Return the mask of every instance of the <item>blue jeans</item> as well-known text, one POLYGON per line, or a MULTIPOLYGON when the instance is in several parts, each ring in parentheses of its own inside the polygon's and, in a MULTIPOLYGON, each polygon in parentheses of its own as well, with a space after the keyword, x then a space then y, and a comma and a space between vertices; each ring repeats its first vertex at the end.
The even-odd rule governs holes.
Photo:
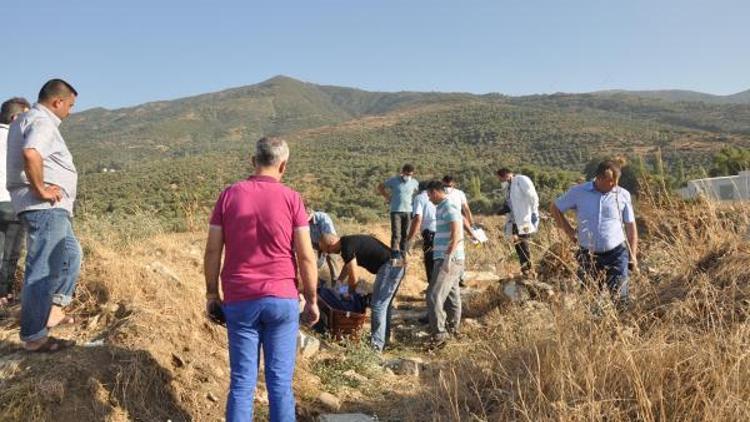
POLYGON ((629 292, 628 285, 628 272, 629 254, 627 249, 623 243, 609 251, 598 253, 592 253, 584 248, 580 248, 576 255, 579 264, 578 275, 579 279, 584 282, 587 275, 595 279, 600 278, 609 290, 614 300, 618 300, 627 301, 629 292))
POLYGON ((27 252, 24 282, 21 297, 21 325, 20 336, 22 341, 27 342, 42 339, 48 335, 47 322, 52 305, 67 306, 72 300, 80 270, 81 254, 80 245, 73 232, 69 213, 63 209, 52 209, 22 212, 19 216, 24 227, 27 231, 27 252))
POLYGON ((392 303, 398 289, 405 273, 404 267, 394 267, 387 263, 381 266, 377 273, 373 288, 371 303, 371 344, 381 352, 389 342, 392 303))
POLYGON ((226 422, 249 422, 253 420, 253 406, 255 389, 257 381, 260 350, 262 346, 265 365, 265 377, 269 400, 271 421, 295 421, 295 401, 292 385, 297 349, 297 336, 299 328, 299 310, 298 299, 286 299, 271 297, 259 299, 226 304, 223 307, 227 323, 231 376, 226 411, 226 422))

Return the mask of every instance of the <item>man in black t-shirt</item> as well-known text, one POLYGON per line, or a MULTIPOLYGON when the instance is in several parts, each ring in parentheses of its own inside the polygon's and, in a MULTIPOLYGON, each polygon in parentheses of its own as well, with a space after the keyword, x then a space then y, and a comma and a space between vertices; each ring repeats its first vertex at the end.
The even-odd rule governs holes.
POLYGON ((390 321, 392 303, 405 273, 405 266, 390 266, 391 251, 389 247, 372 236, 366 235, 352 235, 339 238, 334 235, 323 235, 320 244, 321 251, 328 253, 336 253, 340 254, 345 264, 341 271, 337 285, 341 285, 346 280, 349 291, 353 291, 356 284, 358 267, 362 267, 371 273, 376 275, 371 302, 372 311, 371 316, 371 343, 376 350, 382 351, 388 343, 390 336, 390 321))

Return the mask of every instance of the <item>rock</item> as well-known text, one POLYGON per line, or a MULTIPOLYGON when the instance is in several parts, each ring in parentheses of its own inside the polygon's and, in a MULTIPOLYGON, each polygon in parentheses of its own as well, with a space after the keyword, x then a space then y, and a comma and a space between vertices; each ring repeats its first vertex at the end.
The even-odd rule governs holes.
POLYGON ((298 334, 298 352, 306 359, 311 357, 317 354, 320 349, 321 344, 319 340, 312 336, 306 334, 301 331, 298 334))
POLYGON ((402 358, 400 359, 395 359, 387 362, 385 367, 392 369, 395 374, 407 376, 419 376, 420 371, 425 362, 419 358, 402 358))
POLYGON ((482 282, 494 282, 499 281, 501 277, 493 272, 489 271, 465 271, 464 276, 465 280, 469 281, 482 282))
POLYGON ((471 329, 476 329, 481 327, 481 325, 477 320, 470 318, 464 318, 461 322, 463 326, 468 328, 471 329))
POLYGON ((530 295, 527 288, 524 286, 519 284, 514 281, 509 281, 503 285, 503 293, 511 302, 515 303, 519 303, 529 299, 530 295))
POLYGON ((392 320, 414 321, 424 316, 424 310, 406 309, 392 309, 392 320))
POLYGON ((554 288, 550 285, 546 283, 535 280, 525 280, 520 283, 533 292, 535 296, 539 296, 549 298, 553 297, 555 294, 554 288))
POLYGON ((421 339, 429 337, 429 333, 425 331, 421 330, 420 331, 416 331, 414 334, 414 337, 418 339, 421 339))
POLYGON ((213 392, 208 392, 206 397, 207 397, 208 400, 212 402, 218 402, 219 400, 213 392))
POLYGON ((368 382, 368 378, 358 373, 355 370, 351 369, 349 370, 344 372, 342 375, 349 379, 353 381, 355 381, 361 384, 368 382))
POLYGON ((331 410, 336 411, 340 409, 341 405, 340 399, 333 395, 329 393, 325 392, 321 392, 318 397, 318 401, 319 401, 327 408, 331 410))
POLYGON ((154 261, 146 266, 146 270, 152 273, 162 276, 171 280, 178 283, 181 283, 181 279, 179 277, 174 271, 167 267, 159 261, 154 261))
POLYGON ((474 299, 479 297, 485 293, 485 290, 482 290, 474 288, 466 287, 468 288, 461 288, 460 292, 462 303, 468 303, 474 299))
POLYGON ((173 351, 171 355, 172 357, 172 362, 175 367, 180 368, 185 367, 186 363, 184 359, 179 355, 174 352, 173 351))
POLYGON ((324 414, 319 416, 317 420, 319 422, 370 422, 378 420, 371 416, 360 413, 355 414, 324 414))

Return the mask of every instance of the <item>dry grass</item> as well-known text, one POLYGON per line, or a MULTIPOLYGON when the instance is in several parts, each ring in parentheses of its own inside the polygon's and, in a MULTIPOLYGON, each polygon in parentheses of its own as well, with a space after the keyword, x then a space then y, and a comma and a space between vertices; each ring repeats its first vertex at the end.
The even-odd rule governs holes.
MULTIPOLYGON (((750 209, 742 205, 716 207, 709 204, 662 200, 639 203, 644 272, 631 282, 636 305, 624 314, 599 305, 596 293, 563 289, 550 301, 512 305, 492 281, 478 287, 490 286, 467 302, 465 316, 477 319, 478 328, 467 328, 467 337, 435 355, 425 355, 416 338, 402 341, 387 357, 420 355, 431 363, 420 379, 378 373, 370 355, 358 348, 347 350, 333 344, 309 361, 299 361, 295 383, 302 414, 311 417, 322 409, 315 399, 321 390, 334 391, 344 402, 344 410, 375 413, 385 420, 750 420, 749 348, 750 252, 746 237, 750 209), (352 367, 369 378, 365 384, 341 377, 352 367)), ((78 226, 86 255, 75 307, 84 321, 60 335, 77 338, 81 343, 103 339, 102 346, 80 347, 52 356, 32 356, 18 351, 17 326, 12 320, 0 323, 0 420, 95 420, 220 420, 228 381, 225 333, 203 319, 202 232, 170 234, 157 225, 141 227, 134 225, 112 226, 106 221, 92 220, 78 226)), ((541 281, 569 288, 573 269, 572 248, 545 220, 542 233, 532 238, 541 281)), ((483 218, 491 241, 480 247, 468 246, 469 270, 493 272, 505 278, 519 271, 510 246, 500 236, 501 218, 483 218)), ((399 293, 400 304, 418 306, 425 284, 418 251, 399 293)), ((387 242, 388 228, 384 222, 365 227, 342 221, 338 226, 340 233, 368 232, 387 242)), ((265 404, 257 403, 258 416, 266 414, 265 404)))
MULTIPOLYGON (((745 236, 750 208, 741 204, 722 206, 651 200, 638 205, 644 237, 642 247, 646 270, 631 282, 636 302, 633 309, 619 314, 612 308, 592 312, 597 295, 575 292, 551 304, 534 303, 524 307, 507 307, 487 316, 484 336, 467 349, 446 351, 447 366, 428 381, 429 394, 419 404, 429 420, 750 420, 750 347, 750 326, 747 321, 750 301, 750 251, 745 236)), ((564 243, 543 234, 550 247, 543 257, 542 278, 569 278, 564 243)))

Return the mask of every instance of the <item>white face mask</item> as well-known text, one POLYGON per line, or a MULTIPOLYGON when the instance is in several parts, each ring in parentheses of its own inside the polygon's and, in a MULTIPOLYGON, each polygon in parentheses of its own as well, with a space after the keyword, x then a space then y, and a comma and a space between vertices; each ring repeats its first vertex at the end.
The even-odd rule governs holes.
POLYGON ((449 194, 453 192, 454 188, 452 187, 446 187, 445 190, 446 193, 449 194))
POLYGON ((413 176, 407 175, 403 175, 401 176, 403 181, 406 182, 410 181, 412 177, 413 176))

